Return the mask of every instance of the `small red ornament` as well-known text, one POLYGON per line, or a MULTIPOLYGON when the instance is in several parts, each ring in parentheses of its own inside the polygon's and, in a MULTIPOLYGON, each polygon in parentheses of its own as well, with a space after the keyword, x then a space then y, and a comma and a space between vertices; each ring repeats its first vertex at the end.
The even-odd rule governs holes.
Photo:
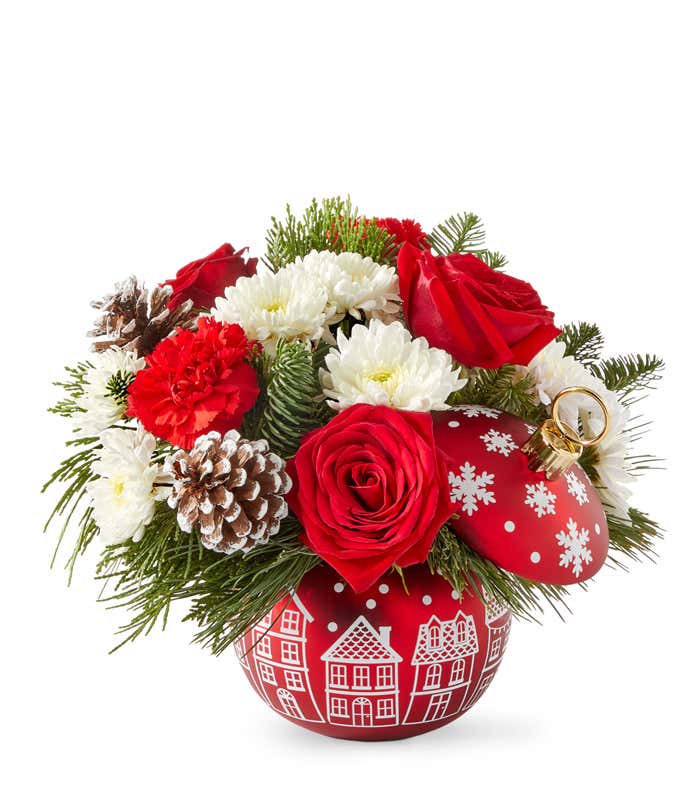
POLYGON ((296 724, 324 735, 348 739, 381 740, 409 737, 441 727, 465 713, 487 689, 498 668, 506 646, 510 627, 510 611, 493 600, 483 601, 472 592, 456 593, 443 577, 431 573, 425 564, 403 569, 408 593, 397 573, 384 574, 370 589, 358 596, 332 568, 322 564, 305 576, 295 595, 284 597, 264 619, 250 629, 236 644, 236 653, 252 686, 270 707, 296 724))
POLYGON ((448 460, 452 510, 458 517, 451 522, 453 529, 467 545, 502 568, 526 578, 548 584, 566 585, 584 581, 593 576, 605 562, 608 551, 608 525, 598 494, 581 467, 575 464, 554 480, 549 480, 544 473, 532 470, 523 446, 537 429, 519 418, 485 406, 461 405, 448 412, 439 412, 434 419, 435 441, 448 460))

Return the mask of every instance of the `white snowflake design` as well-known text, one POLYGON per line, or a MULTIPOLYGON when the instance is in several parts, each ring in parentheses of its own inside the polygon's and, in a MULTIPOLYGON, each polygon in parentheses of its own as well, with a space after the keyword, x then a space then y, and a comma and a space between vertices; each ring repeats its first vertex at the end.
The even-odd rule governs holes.
POLYGON ((483 416, 492 419, 497 419, 501 412, 498 410, 479 405, 460 405, 452 407, 453 411, 463 412, 464 415, 469 418, 475 418, 479 416, 483 416))
POLYGON ((543 481, 535 485, 531 484, 526 484, 525 486, 527 493, 524 503, 534 509, 539 518, 549 514, 555 514, 555 508, 556 494, 549 490, 543 481))
POLYGON ((589 497, 588 497, 585 484, 579 479, 573 471, 569 471, 565 475, 568 485, 568 492, 573 496, 574 496, 580 506, 589 502, 589 497))
POLYGON ((480 474, 476 474, 476 467, 468 462, 459 467, 460 474, 449 473, 449 482, 451 486, 451 503, 462 501, 462 511, 471 516, 473 512, 478 511, 478 501, 486 505, 495 502, 494 492, 487 489, 487 486, 493 485, 495 476, 484 471, 480 474))
POLYGON ((571 565, 573 575, 578 578, 583 571, 583 564, 588 564, 592 562, 592 555, 587 546, 589 541, 589 531, 583 528, 579 532, 577 522, 571 518, 567 521, 567 528, 569 532, 562 531, 555 536, 558 542, 558 546, 565 550, 560 554, 560 566, 568 569, 571 565))
POLYGON ((527 430, 530 434, 532 434, 537 430, 537 426, 532 424, 531 424, 526 423, 525 426, 527 430))
POLYGON ((518 448, 512 437, 509 433, 502 433, 492 429, 485 434, 479 437, 485 444, 487 452, 497 452, 505 457, 509 456, 510 452, 518 448))

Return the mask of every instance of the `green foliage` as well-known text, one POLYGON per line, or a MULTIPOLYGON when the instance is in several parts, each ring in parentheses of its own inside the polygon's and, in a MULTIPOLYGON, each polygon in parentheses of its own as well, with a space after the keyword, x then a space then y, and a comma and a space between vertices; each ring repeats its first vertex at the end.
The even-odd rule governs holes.
POLYGON ((273 270, 277 270, 291 263, 299 256, 304 256, 312 250, 331 250, 339 253, 345 251, 357 252, 378 262, 392 262, 395 251, 394 238, 385 230, 377 226, 375 219, 368 219, 360 215, 349 199, 335 197, 318 202, 315 198, 299 219, 293 214, 288 204, 282 221, 272 216, 272 225, 266 235, 266 259, 273 270))
POLYGON ((101 600, 111 608, 124 607, 133 613, 131 620, 118 631, 125 637, 113 651, 158 627, 165 628, 172 603, 189 598, 192 602, 185 620, 195 620, 200 627, 195 640, 219 654, 254 622, 262 618, 285 593, 297 587, 303 575, 318 563, 318 558, 297 540, 300 528, 293 518, 284 521, 280 532, 265 545, 257 546, 246 554, 225 555, 204 548, 196 532, 186 533, 179 530, 174 511, 163 505, 158 510, 142 539, 137 543, 131 542, 105 548, 98 566, 98 577, 114 590, 107 595, 105 590, 101 600))
POLYGON ((565 355, 572 356, 587 367, 594 364, 600 357, 605 342, 599 327, 593 323, 579 322, 565 325, 557 341, 565 342, 565 355))
POLYGON ((324 402, 318 399, 321 391, 318 378, 318 364, 321 353, 313 351, 305 342, 295 341, 280 341, 277 349, 276 356, 265 376, 268 380, 266 391, 263 395, 263 405, 256 407, 261 417, 252 437, 267 439, 273 451, 285 458, 291 457, 296 451, 303 435, 310 430, 324 423, 327 409, 324 402))
POLYGON ((544 406, 536 405, 532 379, 529 375, 518 375, 515 366, 507 364, 497 369, 472 369, 467 372, 468 382, 464 388, 457 392, 453 393, 449 401, 452 405, 469 404, 481 404, 519 416, 529 422, 539 422, 546 418, 544 406))
MULTIPOLYGON (((81 448, 63 461, 42 488, 42 493, 55 484, 63 484, 64 489, 44 527, 46 532, 57 517, 64 517, 52 560, 53 565, 69 526, 75 521, 82 503, 86 496, 86 485, 96 477, 92 472, 92 465, 97 458, 99 443, 97 438, 85 438, 68 441, 67 446, 81 448)), ((98 531, 92 519, 92 510, 88 506, 76 521, 77 534, 72 552, 66 564, 69 584, 70 583, 77 558, 82 555, 98 531)))
POLYGON ((657 522, 653 521, 647 514, 635 509, 630 508, 627 520, 608 513, 607 517, 610 540, 609 559, 616 565, 625 569, 625 560, 638 560, 642 558, 653 559, 656 555, 653 549, 654 542, 662 535, 662 531, 657 522))
POLYGON ((68 376, 67 380, 56 382, 53 385, 60 387, 66 392, 66 396, 48 409, 52 413, 57 414, 65 418, 70 418, 83 410, 77 405, 76 401, 83 396, 86 379, 88 372, 93 366, 88 362, 80 362, 72 367, 64 367, 68 376))
POLYGON ((661 378, 661 372, 664 367, 664 362, 655 355, 628 354, 607 359, 598 363, 591 364, 591 370, 595 376, 603 382, 608 389, 618 392, 625 399, 631 397, 632 393, 637 390, 653 388, 655 382, 661 378))
POLYGON ((492 252, 485 248, 485 231, 482 221, 476 214, 467 212, 452 216, 442 223, 438 224, 428 236, 429 242, 434 252, 442 256, 462 252, 473 253, 495 270, 504 267, 507 263, 506 257, 498 252, 492 252))
POLYGON ((536 613, 543 613, 545 604, 550 605, 561 617, 561 608, 569 611, 564 599, 568 591, 562 586, 550 585, 534 582, 503 570, 468 547, 455 533, 455 518, 451 526, 446 526, 439 532, 428 558, 428 564, 431 570, 440 573, 459 593, 469 588, 483 598, 485 593, 507 604, 516 617, 537 621, 536 613))

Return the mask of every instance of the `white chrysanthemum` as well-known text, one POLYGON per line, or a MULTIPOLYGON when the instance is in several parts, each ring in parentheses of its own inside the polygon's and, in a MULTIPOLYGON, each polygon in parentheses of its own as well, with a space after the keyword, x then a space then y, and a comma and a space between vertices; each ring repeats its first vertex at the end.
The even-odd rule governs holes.
POLYGON ((92 471, 100 477, 87 485, 88 492, 93 501, 93 517, 100 531, 101 538, 107 545, 120 543, 130 538, 136 541, 140 540, 154 513, 156 501, 167 497, 165 490, 157 488, 156 484, 169 481, 167 475, 161 473, 160 466, 151 462, 152 455, 157 446, 155 438, 140 427, 136 429, 115 428, 106 430, 101 434, 102 449, 92 471))
MULTIPOLYGON (((566 347, 563 342, 552 341, 529 362, 528 370, 534 380, 538 397, 543 404, 549 405, 562 389, 572 386, 583 386, 591 389, 602 398, 609 412, 609 432, 594 448, 592 464, 596 473, 596 484, 600 491, 602 500, 609 511, 621 517, 628 517, 628 502, 631 492, 627 486, 633 479, 626 462, 629 453, 630 435, 626 430, 629 414, 628 410, 620 404, 616 394, 610 390, 583 365, 572 356, 564 356, 566 347)), ((601 431, 603 422, 600 410, 587 395, 572 395, 560 405, 560 416, 574 428, 579 428, 579 421, 586 437, 593 437, 601 431)))
POLYGON ((338 323, 348 313, 357 319, 361 319, 361 313, 370 318, 396 314, 399 310, 401 301, 399 294, 398 279, 395 269, 388 266, 378 264, 369 257, 365 257, 358 253, 346 252, 338 254, 331 251, 319 251, 313 250, 303 258, 299 258, 288 266, 288 270, 300 271, 319 281, 328 294, 329 323, 338 323))
POLYGON ((145 364, 144 360, 137 357, 134 352, 122 350, 114 346, 102 353, 98 354, 87 371, 82 396, 75 401, 81 410, 72 416, 80 435, 84 437, 97 436, 104 430, 125 417, 126 403, 125 396, 127 388, 137 373, 145 364))
POLYGON ((467 380, 459 378, 460 368, 454 371, 451 355, 439 349, 430 348, 424 338, 413 339, 407 330, 398 322, 387 325, 378 320, 372 320, 369 326, 358 325, 354 327, 349 339, 338 330, 338 348, 330 351, 325 360, 327 369, 320 372, 322 385, 330 406, 336 410, 342 410, 356 403, 391 406, 395 408, 423 412, 448 409, 447 397, 464 386, 467 380))
MULTIPOLYGON (((628 518, 629 499, 632 493, 628 486, 634 478, 627 466, 630 446, 630 432, 626 430, 630 415, 628 409, 617 402, 614 392, 606 391, 605 399, 610 415, 608 434, 592 449, 592 464, 596 473, 595 484, 599 489, 602 502, 609 512, 621 518, 628 518)), ((598 416, 594 419, 582 410, 581 417, 585 434, 590 436, 599 432, 602 426, 598 416)))
MULTIPOLYGON (((572 356, 565 356, 566 344, 560 341, 550 341, 530 362, 527 369, 535 384, 538 399, 545 405, 550 405, 560 391, 568 387, 581 386, 589 388, 604 397, 607 391, 602 382, 595 378, 589 370, 572 356)), ((560 415, 571 427, 578 428, 579 411, 592 408, 592 399, 583 395, 574 395, 560 404, 560 415)))
POLYGON ((268 352, 274 352, 279 339, 295 339, 316 340, 320 338, 327 322, 327 292, 317 279, 310 279, 301 271, 284 269, 274 273, 265 270, 250 277, 240 277, 234 286, 225 289, 225 297, 217 299, 212 314, 219 321, 240 324, 250 340, 259 341, 268 352))

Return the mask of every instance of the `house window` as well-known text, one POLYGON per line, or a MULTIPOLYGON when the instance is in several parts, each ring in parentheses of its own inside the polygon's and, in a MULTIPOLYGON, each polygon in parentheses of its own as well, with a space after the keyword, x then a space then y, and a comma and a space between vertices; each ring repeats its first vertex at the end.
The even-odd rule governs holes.
POLYGON ((454 685, 459 683, 464 680, 465 670, 465 663, 463 659, 458 659, 453 662, 451 670, 450 685, 454 685))
POLYGON ((441 642, 441 629, 439 625, 435 624, 429 627, 428 632, 428 636, 427 643, 429 648, 435 648, 440 646, 441 642))
POLYGON ((285 670, 284 675, 286 686, 287 689, 297 691, 304 691, 305 687, 301 672, 285 670))
POLYGON ((440 687, 441 683, 442 668, 440 664, 433 664, 428 666, 426 673, 424 687, 426 689, 435 689, 440 687))
POLYGON ((300 613, 294 610, 285 610, 282 616, 281 627, 281 632, 289 634, 299 634, 299 625, 300 613))
POLYGON ((255 647, 258 655, 264 656, 268 658, 272 658, 271 643, 271 639, 268 635, 264 635, 259 638, 255 647))
POLYGON ((260 662, 260 672, 262 680, 265 683, 276 685, 276 679, 274 670, 272 666, 266 663, 260 662))
POLYGON ((456 643, 461 644, 467 642, 468 638, 468 628, 467 624, 463 619, 456 624, 456 643))
POLYGON ((394 700, 390 698, 380 699, 377 702, 377 718, 393 718, 395 715, 394 700))
POLYGON ((424 719, 425 722, 437 720, 445 716, 451 697, 451 692, 435 694, 431 696, 424 719))
POLYGON ((281 645, 281 658, 284 663, 299 664, 299 658, 298 647, 296 643, 283 641, 281 645))
POLYGON ((377 667, 377 689, 391 689, 394 685, 393 669, 391 665, 381 665, 377 667))
POLYGON ((492 642, 490 649, 490 661, 495 659, 501 654, 502 638, 500 637, 496 637, 492 642))
POLYGON ((260 625, 266 628, 270 627, 271 625, 271 612, 265 615, 260 621, 260 625))
POLYGON ((333 717, 340 717, 349 718, 348 702, 345 698, 335 697, 330 698, 330 715, 333 717))
POLYGON ((303 719, 303 715, 295 698, 290 692, 284 689, 279 689, 277 692, 278 698, 282 708, 287 715, 299 719, 303 719))
POLYGON ((332 664, 330 667, 330 686, 337 688, 347 688, 347 670, 345 665, 332 664))
POLYGON ((354 669, 353 686, 357 689, 366 689, 370 688, 370 668, 367 666, 356 666, 354 669))

